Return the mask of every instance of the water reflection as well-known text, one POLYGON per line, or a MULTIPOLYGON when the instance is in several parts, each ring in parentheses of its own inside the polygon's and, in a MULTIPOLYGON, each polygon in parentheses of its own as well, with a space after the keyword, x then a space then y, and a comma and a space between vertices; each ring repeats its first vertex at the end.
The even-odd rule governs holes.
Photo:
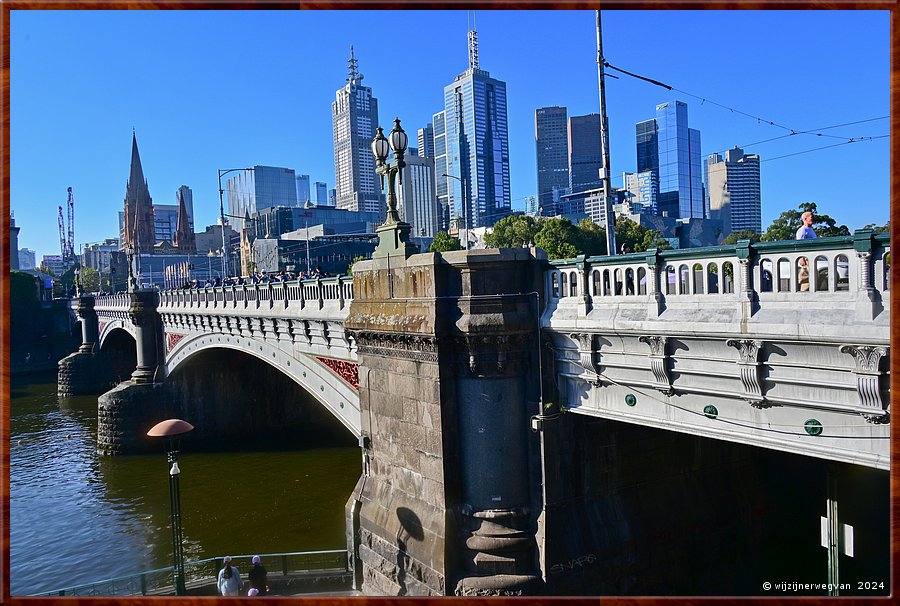
MULTIPOLYGON (((10 418, 10 574, 12 595, 30 594, 166 566, 172 560, 166 459, 161 447, 158 454, 111 457, 96 456, 96 397, 57 399, 55 382, 13 385, 10 418)), ((294 435, 283 441, 249 441, 229 445, 229 450, 196 452, 190 442, 183 443, 181 488, 186 560, 220 555, 343 548, 344 544, 344 505, 360 473, 360 453, 349 435, 339 448, 319 443, 315 449, 297 450, 312 441, 294 435)))

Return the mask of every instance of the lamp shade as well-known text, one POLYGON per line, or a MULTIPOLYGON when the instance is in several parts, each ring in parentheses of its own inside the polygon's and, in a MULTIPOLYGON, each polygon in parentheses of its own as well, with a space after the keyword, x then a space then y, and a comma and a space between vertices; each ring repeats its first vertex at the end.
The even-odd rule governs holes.
POLYGON ((193 430, 193 426, 188 422, 178 419, 167 419, 153 426, 146 434, 151 437, 169 437, 186 433, 193 430))
POLYGON ((395 121, 395 125, 390 134, 390 143, 391 149, 393 149, 395 153, 401 153, 405 151, 407 146, 408 138, 405 132, 400 125, 400 120, 398 117, 395 121))
POLYGON ((376 135, 371 145, 372 151, 377 160, 383 161, 386 159, 389 151, 389 145, 387 140, 384 136, 382 127, 378 127, 376 135))

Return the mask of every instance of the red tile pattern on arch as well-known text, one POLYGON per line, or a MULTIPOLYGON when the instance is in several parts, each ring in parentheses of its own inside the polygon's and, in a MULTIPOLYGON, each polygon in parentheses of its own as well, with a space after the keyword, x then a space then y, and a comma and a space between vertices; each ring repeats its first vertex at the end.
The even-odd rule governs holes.
POLYGON ((167 333, 166 337, 167 339, 167 344, 166 353, 170 352, 185 335, 177 333, 167 333))
POLYGON ((359 368, 357 363, 316 356, 314 358, 326 366, 357 391, 359 390, 359 368))

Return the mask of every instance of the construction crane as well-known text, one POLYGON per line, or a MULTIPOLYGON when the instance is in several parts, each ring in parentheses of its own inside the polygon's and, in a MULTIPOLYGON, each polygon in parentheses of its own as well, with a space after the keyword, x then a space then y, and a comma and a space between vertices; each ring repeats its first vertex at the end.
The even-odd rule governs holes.
POLYGON ((59 233, 61 257, 64 264, 68 258, 68 254, 66 237, 64 221, 63 210, 62 206, 58 206, 58 219, 59 233))
POLYGON ((68 211, 68 225, 67 240, 69 256, 69 261, 73 263, 75 262, 74 233, 74 199, 72 187, 67 188, 68 197, 67 201, 68 211))

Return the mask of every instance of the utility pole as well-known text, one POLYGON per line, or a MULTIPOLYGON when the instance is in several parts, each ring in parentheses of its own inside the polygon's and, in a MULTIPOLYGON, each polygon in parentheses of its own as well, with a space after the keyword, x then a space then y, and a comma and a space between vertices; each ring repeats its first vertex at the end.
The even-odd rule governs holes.
POLYGON ((601 11, 597 9, 596 14, 597 44, 598 50, 597 64, 598 70, 601 130, 601 143, 602 165, 600 172, 604 198, 604 212, 606 227, 606 241, 609 255, 617 255, 614 229, 615 223, 611 200, 612 190, 610 180, 610 167, 609 134, 606 106, 604 61, 602 46, 601 11))

